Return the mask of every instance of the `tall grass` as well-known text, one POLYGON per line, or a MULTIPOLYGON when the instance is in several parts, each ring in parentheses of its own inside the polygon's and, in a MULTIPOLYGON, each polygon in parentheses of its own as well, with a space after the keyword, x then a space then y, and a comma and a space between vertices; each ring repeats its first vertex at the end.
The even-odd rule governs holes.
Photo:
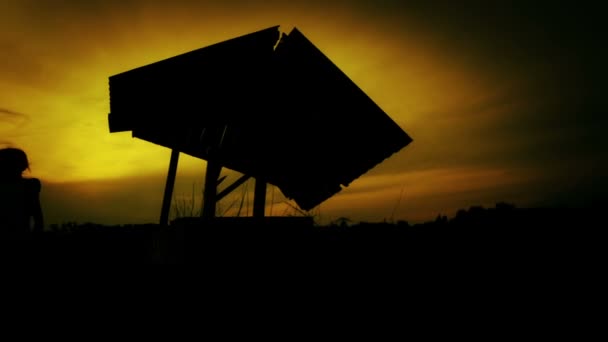
MULTIPOLYGON (((172 214, 173 219, 188 217, 200 217, 202 213, 202 208, 204 204, 204 199, 202 195, 204 192, 204 185, 200 192, 201 196, 197 196, 196 183, 193 183, 191 193, 187 195, 173 195, 172 206, 172 214), (200 205, 196 204, 200 201, 200 205)), ((232 211, 236 211, 235 216, 249 216, 249 190, 247 182, 241 186, 241 192, 235 196, 228 196, 223 200, 217 202, 216 207, 216 217, 222 217, 226 216, 232 211), (225 199, 230 199, 230 203, 226 204, 225 199)))
POLYGON ((196 206, 197 198, 195 189, 197 184, 193 182, 192 187, 191 195, 187 197, 188 196, 180 196, 176 197, 174 193, 172 204, 172 210, 174 219, 186 217, 193 217, 200 216, 202 212, 199 205, 197 210, 195 210, 196 206))
MULTIPOLYGON (((250 203, 253 195, 250 189, 250 184, 251 180, 249 180, 240 186, 240 193, 234 192, 220 201, 216 205, 216 217, 236 216, 237 217, 246 217, 252 215, 250 203)), ((196 183, 193 183, 190 194, 177 196, 174 194, 172 202, 172 219, 188 217, 200 217, 202 212, 203 200, 202 195, 204 191, 204 185, 200 192, 201 195, 197 196, 196 183)), ((280 216, 291 216, 312 217, 315 222, 319 222, 321 215, 321 210, 320 205, 309 211, 305 211, 301 209, 291 201, 285 198, 281 201, 279 196, 279 202, 275 202, 275 186, 269 185, 272 188, 270 201, 267 215, 272 217, 274 210, 274 204, 282 204, 285 208, 280 216)))

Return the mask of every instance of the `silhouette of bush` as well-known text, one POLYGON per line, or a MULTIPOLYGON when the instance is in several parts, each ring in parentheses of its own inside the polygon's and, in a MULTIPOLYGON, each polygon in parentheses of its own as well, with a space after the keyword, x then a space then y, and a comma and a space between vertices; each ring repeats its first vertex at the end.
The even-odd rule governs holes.
POLYGON ((602 240, 595 237, 600 230, 593 211, 558 208, 517 208, 513 205, 498 203, 495 208, 472 207, 459 210, 452 219, 440 214, 435 220, 413 225, 401 220, 395 224, 387 222, 350 222, 346 219, 337 220, 326 226, 314 226, 312 217, 267 218, 263 220, 241 217, 222 218, 212 222, 194 218, 175 219, 174 225, 163 228, 155 224, 139 225, 106 226, 92 223, 77 224, 72 222, 52 226, 50 230, 27 241, 20 241, 18 246, 5 241, 5 254, 14 251, 23 260, 38 262, 139 263, 174 263, 201 262, 219 257, 234 260, 261 260, 323 258, 364 258, 405 262, 418 261, 510 263, 527 260, 542 260, 546 263, 565 262, 582 258, 592 261, 601 249, 598 245, 602 240))

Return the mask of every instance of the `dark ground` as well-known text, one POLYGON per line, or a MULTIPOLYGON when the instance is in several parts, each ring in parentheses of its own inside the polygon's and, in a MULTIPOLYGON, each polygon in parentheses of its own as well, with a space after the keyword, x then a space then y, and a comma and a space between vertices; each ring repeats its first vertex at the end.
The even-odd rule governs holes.
POLYGON ((310 218, 270 218, 263 222, 244 218, 225 218, 212 224, 195 219, 182 219, 165 228, 155 225, 119 226, 111 227, 92 224, 66 225, 36 236, 4 239, 1 247, 3 263, 58 264, 213 264, 228 263, 248 265, 319 261, 353 263, 397 263, 406 265, 443 264, 517 265, 528 268, 576 268, 583 265, 596 264, 604 259, 603 245, 605 241, 600 213, 590 209, 519 209, 506 205, 488 209, 477 207, 459 211, 455 218, 438 217, 435 221, 411 226, 403 221, 394 224, 384 223, 362 223, 350 225, 313 226, 310 218))

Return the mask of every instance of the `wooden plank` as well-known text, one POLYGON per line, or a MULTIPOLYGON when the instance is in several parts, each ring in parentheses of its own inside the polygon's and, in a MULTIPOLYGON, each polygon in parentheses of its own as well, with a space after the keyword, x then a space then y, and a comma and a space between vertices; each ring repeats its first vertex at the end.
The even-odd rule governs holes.
POLYGON ((213 160, 207 160, 207 166, 205 180, 205 186, 203 194, 203 209, 201 214, 203 218, 210 219, 215 217, 216 205, 217 199, 217 181, 221 172, 222 167, 217 161, 213 160))
POLYGON ((253 217, 262 218, 264 217, 265 213, 266 189, 266 183, 264 179, 256 178, 255 188, 254 195, 254 200, 253 217))
POLYGON ((163 200, 161 211, 160 222, 160 226, 167 226, 170 211, 172 194, 173 192, 177 169, 179 157, 179 151, 175 149, 172 149, 170 161, 166 183, 163 200))
POLYGON ((248 175, 243 175, 233 183, 227 187, 217 195, 216 200, 217 201, 219 201, 226 196, 236 189, 239 186, 247 181, 247 180, 252 177, 248 175))

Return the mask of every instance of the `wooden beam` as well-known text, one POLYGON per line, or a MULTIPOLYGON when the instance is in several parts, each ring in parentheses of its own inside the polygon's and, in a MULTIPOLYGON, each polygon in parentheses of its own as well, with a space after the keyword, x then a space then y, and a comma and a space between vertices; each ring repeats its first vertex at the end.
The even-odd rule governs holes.
POLYGON ((233 183, 227 187, 216 196, 216 201, 220 201, 223 198, 229 194, 242 184, 246 182, 247 180, 251 178, 251 176, 247 175, 243 175, 233 183))
POLYGON ((228 177, 225 175, 221 177, 220 177, 217 182, 217 186, 218 186, 228 177))
POLYGON ((265 214, 266 188, 266 184, 265 180, 256 177, 254 196, 254 200, 253 217, 263 218, 265 214))
POLYGON ((207 166, 205 178, 205 184, 203 196, 203 209, 201 214, 203 218, 210 219, 215 217, 216 205, 217 199, 217 183, 222 167, 218 162, 212 159, 207 161, 207 166))
POLYGON ((160 226, 167 226, 168 222, 171 204, 172 195, 174 187, 175 180, 179 157, 179 151, 175 149, 172 149, 166 183, 162 205, 161 211, 160 222, 160 226))

